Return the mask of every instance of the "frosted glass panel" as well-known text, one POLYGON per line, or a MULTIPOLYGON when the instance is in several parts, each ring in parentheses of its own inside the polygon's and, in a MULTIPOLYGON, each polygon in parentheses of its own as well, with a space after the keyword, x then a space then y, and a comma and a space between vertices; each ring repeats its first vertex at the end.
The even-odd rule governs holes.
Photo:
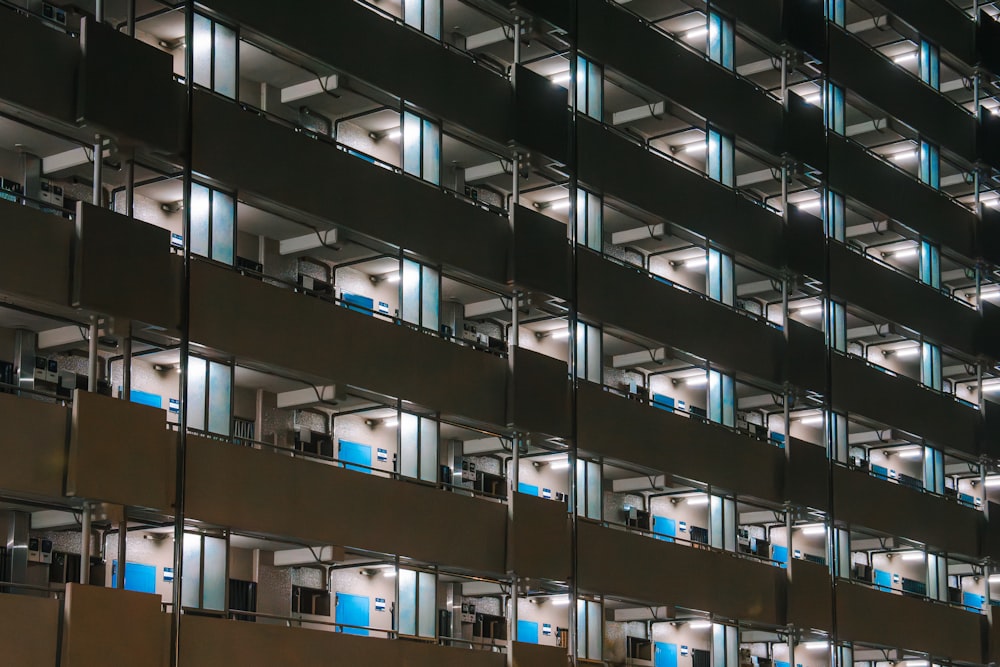
POLYGON ((586 505, 588 518, 601 520, 601 473, 600 464, 591 462, 587 462, 587 468, 588 470, 586 492, 587 500, 586 505))
POLYGON ((406 24, 418 29, 422 29, 423 11, 422 13, 423 4, 423 0, 404 0, 403 5, 403 17, 406 24))
POLYGON ((403 167, 405 172, 420 177, 421 173, 421 119, 413 114, 407 112, 403 113, 403 135, 402 139, 403 151, 403 167))
POLYGON ((420 479, 427 481, 436 482, 438 477, 438 423, 431 419, 421 418, 420 423, 421 440, 420 451, 420 479))
POLYGON ((420 281, 421 273, 419 264, 410 260, 403 260, 402 281, 402 320, 414 324, 419 324, 420 306, 420 281))
POLYGON ((201 15, 195 14, 193 21, 193 74, 194 83, 210 88, 212 84, 212 23, 210 19, 201 15))
POLYGON ((422 266, 422 293, 421 316, 421 324, 424 328, 439 331, 439 313, 440 289, 438 272, 431 267, 422 266))
POLYGON ((209 377, 209 423, 208 430, 213 433, 221 435, 230 435, 231 396, 231 367, 211 361, 209 377))
POLYGON ((418 444, 419 428, 419 419, 416 415, 401 413, 399 421, 400 447, 400 471, 402 475, 413 478, 419 477, 419 448, 418 444))
POLYGON ((399 633, 405 635, 416 635, 417 626, 416 621, 416 596, 417 572, 410 570, 400 569, 398 573, 399 597, 399 633))
POLYGON ((422 177, 429 182, 436 184, 440 184, 440 154, 441 150, 440 131, 438 127, 431 121, 424 120, 422 141, 423 163, 422 177))
POLYGON ((576 495, 577 515, 586 516, 586 469, 586 462, 581 460, 576 460, 576 495))
POLYGON ((183 566, 182 589, 182 607, 200 607, 201 561, 201 536, 193 534, 185 534, 183 541, 183 566))
POLYGON ((437 39, 441 38, 441 0, 423 0, 424 6, 424 22, 423 29, 425 33, 437 39))
POLYGON ((198 430, 205 430, 205 398, 206 362, 202 359, 195 357, 189 357, 188 364, 188 390, 187 405, 181 407, 187 410, 187 427, 198 430))
POLYGON ((726 643, 725 630, 725 626, 717 623, 712 625, 712 649, 711 654, 713 667, 726 667, 725 657, 726 653, 725 648, 726 643))
POLYGON ((583 600, 577 600, 577 648, 579 657, 588 657, 587 648, 588 650, 587 635, 587 602, 583 600))
POLYGON ((418 605, 419 614, 418 627, 418 634, 423 637, 434 637, 436 633, 436 578, 434 574, 421 571, 418 575, 418 592, 419 596, 418 605))
POLYGON ((217 261, 232 265, 234 261, 234 203, 232 197, 215 190, 212 194, 212 249, 211 258, 217 261))
POLYGON ((710 496, 710 537, 711 535, 710 545, 717 548, 724 548, 724 543, 723 504, 723 499, 716 496, 710 496))
POLYGON ((587 602, 587 624, 588 628, 587 639, 587 657, 591 659, 600 659, 602 655, 602 637, 603 633, 602 618, 602 609, 601 604, 594 602, 587 602))
POLYGON ((215 76, 214 85, 216 92, 231 98, 236 98, 236 64, 237 42, 235 32, 227 26, 215 24, 214 72, 215 76))
POLYGON ((207 257, 209 253, 209 224, 211 208, 211 196, 209 188, 193 182, 192 186, 190 212, 191 230, 190 248, 192 253, 207 257))
POLYGON ((203 603, 202 608, 216 610, 224 610, 225 606, 226 582, 226 543, 224 539, 211 537, 203 537, 204 543, 203 603))

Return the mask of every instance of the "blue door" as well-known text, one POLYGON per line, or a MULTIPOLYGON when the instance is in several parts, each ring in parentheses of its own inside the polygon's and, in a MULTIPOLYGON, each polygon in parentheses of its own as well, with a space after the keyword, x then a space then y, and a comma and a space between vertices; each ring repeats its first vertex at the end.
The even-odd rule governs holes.
POLYGON ((367 445, 341 440, 339 443, 339 459, 346 464, 343 466, 348 469, 370 474, 371 470, 372 460, 371 447, 367 445), (352 463, 358 465, 348 465, 352 463))
POLYGON ((787 567, 788 557, 788 551, 787 547, 775 545, 772 548, 772 559, 781 563, 781 567, 787 567))
MULTIPOLYGON (((154 566, 131 562, 126 562, 125 575, 125 590, 147 593, 155 593, 157 568, 154 566)), ((113 581, 117 581, 117 575, 118 561, 114 559, 112 567, 112 577, 113 581)))
POLYGON ((335 618, 337 622, 359 627, 344 627, 338 626, 338 631, 347 634, 366 636, 369 634, 368 630, 362 628, 369 626, 369 597, 353 595, 337 592, 336 597, 335 618))
POLYGON ((531 485, 519 482, 518 487, 518 492, 520 493, 537 497, 539 494, 539 486, 531 485))
POLYGON ((349 309, 359 313, 371 316, 374 303, 372 298, 346 292, 342 294, 342 300, 345 306, 349 309))
POLYGON ((890 572, 874 569, 874 582, 877 589, 886 591, 891 590, 892 584, 892 576, 890 572))
POLYGON ((517 624, 517 641, 525 643, 535 644, 539 644, 539 627, 537 622, 527 621, 518 619, 517 624))
POLYGON ((655 642, 654 647, 654 667, 677 667, 678 663, 678 656, 677 645, 672 643, 655 642))
POLYGON ((663 541, 674 542, 674 537, 676 534, 676 521, 669 518, 653 515, 653 521, 652 528, 655 538, 663 541))

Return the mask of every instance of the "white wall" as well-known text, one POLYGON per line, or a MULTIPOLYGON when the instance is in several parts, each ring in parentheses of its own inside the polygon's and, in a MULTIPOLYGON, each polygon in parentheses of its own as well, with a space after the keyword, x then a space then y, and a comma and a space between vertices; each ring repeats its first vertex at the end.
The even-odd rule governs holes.
POLYGON ((686 499, 673 496, 660 496, 649 499, 650 516, 661 516, 672 519, 678 522, 676 537, 683 540, 690 540, 690 528, 694 526, 709 529, 710 504, 692 506, 686 499), (687 530, 682 532, 680 525, 682 521, 687 523, 687 530), (678 500, 672 504, 671 499, 678 500))
POLYGON ((538 596, 531 598, 518 598, 518 616, 519 620, 538 622, 539 644, 550 646, 558 646, 557 633, 557 628, 569 628, 569 618, 570 604, 554 604, 551 598, 544 596, 538 596), (551 634, 547 636, 543 634, 543 627, 546 623, 551 625, 551 634))
POLYGON ((367 413, 360 413, 350 415, 334 417, 334 457, 339 455, 339 441, 343 440, 370 446, 372 457, 372 467, 381 470, 392 472, 395 458, 398 451, 397 442, 397 427, 385 426, 380 419, 374 427, 370 427, 365 422, 367 413), (383 462, 378 461, 378 448, 386 449, 387 461, 383 462))

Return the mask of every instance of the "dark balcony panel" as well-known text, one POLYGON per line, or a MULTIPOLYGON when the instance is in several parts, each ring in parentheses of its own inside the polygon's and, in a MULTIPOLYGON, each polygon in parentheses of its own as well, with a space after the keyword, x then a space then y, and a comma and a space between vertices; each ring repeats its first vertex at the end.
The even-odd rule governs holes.
POLYGON ((786 364, 786 376, 789 382, 797 387, 820 393, 826 393, 827 386, 826 377, 826 357, 825 336, 823 332, 798 322, 791 320, 789 324, 789 333, 786 364))
POLYGON ((730 429, 659 409, 603 391, 599 385, 580 381, 578 389, 578 444, 582 450, 614 460, 633 463, 659 471, 705 482, 711 481, 715 488, 775 502, 783 502, 785 457, 781 449, 730 429), (720 461, 728 462, 725 466, 719 466, 720 461))
POLYGON ((645 272, 610 261, 592 252, 581 250, 578 254, 578 306, 581 314, 711 360, 718 367, 742 372, 773 382, 782 382, 783 336, 779 330, 751 317, 694 293, 681 290, 652 279, 645 272))
POLYGON ((191 341, 232 354, 238 358, 356 386, 408 400, 450 414, 460 415, 492 424, 504 424, 507 361, 502 358, 339 307, 323 301, 243 277, 238 273, 198 260, 192 265, 191 341), (262 327, 258 313, 269 313, 268 325, 262 327))
POLYGON ((517 346, 514 351, 513 397, 511 413, 508 417, 508 423, 516 425, 520 431, 537 432, 559 437, 569 437, 571 430, 570 405, 570 384, 567 364, 560 360, 517 346))
POLYGON ((835 296, 872 313, 879 315, 920 333, 936 343, 973 355, 978 352, 976 340, 981 321, 976 311, 961 304, 935 289, 919 282, 913 278, 881 265, 842 244, 832 242, 829 249, 830 267, 830 289, 835 296))
POLYGON ((514 493, 514 520, 510 526, 513 538, 508 551, 508 567, 522 577, 547 579, 557 581, 568 581, 572 574, 570 521, 567 504, 521 493, 514 493))
POLYGON ((836 593, 838 628, 838 637, 844 640, 896 647, 925 652, 945 659, 983 664, 983 638, 985 617, 950 607, 907 596, 878 591, 861 585, 838 580, 836 593))
POLYGON ((68 428, 70 421, 70 412, 66 408, 55 404, 0 393, 0 423, 4 423, 4 437, 0 439, 0 458, 4 463, 0 468, 0 488, 4 489, 4 493, 16 496, 33 496, 55 500, 63 496, 68 428))
MULTIPOLYGON (((985 259, 993 264, 1000 264, 1000 211, 990 206, 980 206, 981 216, 978 226, 978 246, 974 255, 985 259)), ((1000 165, 1000 116, 995 122, 997 148, 996 161, 1000 165)))
POLYGON ((913 539, 925 543, 934 548, 975 558, 979 558, 980 540, 985 521, 983 513, 948 499, 875 478, 866 472, 837 466, 834 470, 835 517, 839 520, 857 526, 863 526, 881 532, 913 539))
POLYGON ((86 16, 82 23, 80 42, 83 53, 80 67, 77 106, 77 121, 97 131, 114 137, 120 145, 134 144, 148 147, 166 155, 179 155, 181 148, 184 101, 184 87, 173 81, 173 59, 171 55, 116 30, 110 25, 97 23, 86 16))
POLYGON ((782 106, 747 81, 737 78, 729 71, 650 28, 634 15, 605 0, 578 0, 579 48, 584 55, 635 80, 703 117, 711 119, 714 126, 749 142, 774 155, 781 154, 782 106))
POLYGON ((507 278, 507 256, 510 234, 507 218, 490 213, 447 194, 427 183, 371 165, 330 145, 248 112, 232 103, 200 91, 195 95, 195 112, 193 169, 244 193, 262 198, 424 255, 439 262, 457 267, 502 284, 507 278))
POLYGON ((795 206, 790 206, 784 241, 787 265, 792 269, 806 276, 819 280, 824 279, 826 274, 826 240, 823 219, 795 206))
POLYGON ((3 7, 0 23, 0 60, 9 64, 0 80, 0 99, 4 103, 75 126, 76 122, 76 90, 77 72, 81 59, 79 41, 74 37, 52 29, 36 18, 31 18, 3 7))
POLYGON ((520 14, 532 14, 543 19, 555 26, 568 30, 571 26, 572 16, 570 0, 510 0, 506 2, 500 2, 520 14))
POLYGON ((791 581, 788 594, 788 622, 798 627, 828 631, 832 629, 832 580, 827 566, 800 559, 793 559, 790 564, 791 570, 791 581))
POLYGON ((984 556, 996 560, 1000 557, 1000 504, 987 501, 987 512, 993 519, 986 522, 982 545, 982 552, 984 556))
POLYGON ((579 157, 578 174, 581 181, 597 192, 623 200, 647 212, 704 236, 736 253, 745 255, 770 266, 780 266, 782 223, 780 216, 746 199, 733 190, 655 154, 590 120, 580 117, 577 124, 579 157))
POLYGON ((571 249, 568 243, 566 225, 531 209, 518 205, 515 210, 514 252, 513 275, 510 279, 518 286, 530 291, 536 291, 562 299, 569 299, 569 288, 571 257, 571 249))
POLYGON ((60 642, 61 601, 54 597, 46 598, 18 594, 0 593, 0 627, 5 628, 0 638, 0 649, 5 660, 14 665, 57 665, 57 648, 60 642))
POLYGON ((826 133, 822 108, 813 104, 808 103, 796 93, 789 91, 783 125, 784 151, 794 155, 803 163, 825 172, 827 159, 826 142, 826 133))
POLYGON ((910 0, 880 0, 880 4, 897 17, 912 27, 916 32, 930 41, 935 42, 942 51, 947 51, 969 65, 976 65, 976 23, 951 2, 914 2, 910 0))
POLYGON ((317 665, 404 665, 408 667, 505 667, 505 657, 502 653, 438 646, 432 642, 391 640, 376 636, 366 637, 333 631, 333 625, 324 630, 287 626, 283 624, 244 623, 186 613, 182 620, 180 663, 186 667, 216 667, 227 664, 254 667, 277 665, 284 667, 313 667, 317 665))
POLYGON ((829 506, 829 464, 826 448, 791 437, 787 445, 789 449, 785 475, 784 499, 797 505, 827 511, 829 506))
POLYGON ((987 641, 988 649, 984 662, 995 663, 1000 662, 1000 607, 991 605, 988 612, 989 616, 987 635, 987 641))
POLYGON ((1000 72, 1000 23, 981 9, 979 15, 976 38, 977 55, 983 66, 992 72, 1000 72))
POLYGON ((971 161, 976 159, 975 141, 976 133, 976 120, 940 93, 934 90, 874 50, 858 38, 831 24, 829 31, 829 52, 830 76, 838 84, 854 92, 915 129, 924 136, 964 159, 971 161))
POLYGON ((568 92, 566 88, 552 83, 548 77, 542 76, 520 65, 517 65, 513 128, 512 136, 514 140, 523 145, 531 147, 556 160, 565 163, 567 159, 567 150, 570 137, 570 116, 568 108, 568 92))
MULTIPOLYGON (((60 623, 62 639, 58 664, 62 667, 84 667, 97 664, 162 666, 168 664, 171 644, 170 615, 162 612, 160 595, 108 588, 100 586, 69 583, 66 588, 63 616, 60 623), (121 631, 121 640, 116 642, 99 641, 99 637, 112 625, 121 631)), ((31 661, 25 664, 48 664, 31 661)))
POLYGON ((473 61, 469 56, 446 48, 440 43, 396 21, 389 20, 357 2, 317 3, 308 0, 290 0, 282 5, 282 12, 273 12, 274 4, 265 0, 209 0, 207 6, 248 29, 360 79, 394 96, 416 105, 433 115, 500 143, 516 139, 510 120, 513 97, 509 81, 473 61))
POLYGON ((866 364, 862 359, 837 354, 832 354, 833 406, 835 410, 862 415, 927 439, 931 445, 941 448, 949 448, 976 455, 980 416, 977 410, 923 387, 909 378, 891 375, 866 364))
POLYGON ((980 441, 983 453, 996 459, 1000 458, 1000 404, 986 399, 983 403, 983 422, 981 426, 980 441))
POLYGON ((61 305, 68 305, 70 297, 70 274, 72 263, 73 223, 60 216, 44 213, 33 208, 0 199, 0 248, 4 248, 4 257, 0 264, 0 284, 6 294, 61 305))
POLYGON ((829 183, 830 187, 895 219, 919 233, 966 256, 975 256, 974 229, 977 219, 972 212, 932 189, 920 183, 908 174, 876 158, 859 145, 841 137, 832 134, 828 136, 829 152, 829 183))
POLYGON ((364 549, 410 557, 426 562, 498 574, 504 572, 507 507, 501 503, 447 492, 426 486, 367 474, 283 454, 232 445, 195 436, 187 436, 186 516, 211 524, 294 540, 364 549))
POLYGON ((565 667, 567 660, 567 649, 561 647, 515 642, 513 646, 513 667, 565 667))
POLYGON ((738 23, 776 43, 781 43, 783 34, 782 29, 783 0, 760 0, 750 3, 740 0, 712 0, 711 4, 713 8, 728 16, 738 23))
POLYGON ((73 306, 105 314, 155 325, 172 331, 180 328, 180 296, 182 276, 170 250, 170 232, 165 229, 117 214, 107 209, 80 202, 77 206, 72 301, 73 306))
POLYGON ((783 33, 786 40, 797 48, 821 60, 826 57, 826 20, 823 0, 784 0, 783 7, 783 33))
POLYGON ((706 611, 725 617, 778 625, 784 624, 785 570, 756 561, 740 558, 734 554, 695 548, 609 528, 587 521, 578 523, 578 575, 580 588, 586 592, 616 596, 657 605, 674 605, 706 611))

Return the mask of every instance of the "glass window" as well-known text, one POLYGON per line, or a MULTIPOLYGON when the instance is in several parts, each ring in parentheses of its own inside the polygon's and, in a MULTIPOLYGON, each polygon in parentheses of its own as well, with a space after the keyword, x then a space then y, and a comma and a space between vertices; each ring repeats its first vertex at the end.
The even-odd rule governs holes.
POLYGON ((730 70, 734 70, 734 62, 733 58, 735 39, 732 23, 718 14, 710 13, 709 18, 708 53, 711 60, 730 70))

